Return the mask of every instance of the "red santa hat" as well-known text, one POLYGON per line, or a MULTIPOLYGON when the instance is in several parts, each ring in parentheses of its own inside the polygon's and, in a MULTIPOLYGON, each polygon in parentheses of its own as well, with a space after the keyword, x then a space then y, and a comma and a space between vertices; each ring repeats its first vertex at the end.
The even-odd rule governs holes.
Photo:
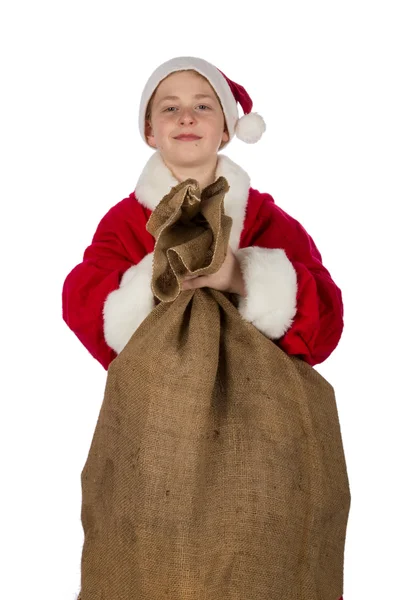
POLYGON ((139 128, 142 137, 147 144, 145 133, 145 120, 148 103, 153 93, 161 81, 174 72, 185 70, 194 70, 206 78, 215 91, 221 102, 229 135, 229 142, 235 135, 241 140, 247 143, 254 143, 258 141, 266 129, 266 125, 263 119, 258 113, 251 112, 253 103, 245 88, 229 79, 225 74, 212 64, 200 58, 192 57, 178 57, 169 60, 159 66, 152 74, 146 84, 142 94, 139 112, 139 128), (239 118, 237 103, 241 105, 244 115, 239 118))

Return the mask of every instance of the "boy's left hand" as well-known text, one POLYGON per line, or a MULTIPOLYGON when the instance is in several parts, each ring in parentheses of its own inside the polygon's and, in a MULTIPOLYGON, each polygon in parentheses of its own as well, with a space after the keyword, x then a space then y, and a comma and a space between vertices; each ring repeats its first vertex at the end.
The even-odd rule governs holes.
POLYGON ((242 273, 239 262, 229 245, 224 263, 218 271, 212 275, 204 276, 189 276, 182 282, 181 286, 182 290, 199 289, 197 288, 207 287, 224 292, 235 293, 245 297, 246 292, 242 273))

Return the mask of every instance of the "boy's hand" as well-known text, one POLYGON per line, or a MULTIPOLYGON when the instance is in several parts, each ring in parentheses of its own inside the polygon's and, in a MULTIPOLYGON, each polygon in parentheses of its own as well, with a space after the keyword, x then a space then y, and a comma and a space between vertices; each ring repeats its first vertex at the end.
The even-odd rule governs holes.
POLYGON ((197 289, 197 288, 208 287, 216 290, 239 294, 239 295, 244 296, 246 295, 244 282, 239 262, 229 245, 227 254, 224 262, 218 272, 208 276, 188 276, 181 284, 182 290, 197 289))

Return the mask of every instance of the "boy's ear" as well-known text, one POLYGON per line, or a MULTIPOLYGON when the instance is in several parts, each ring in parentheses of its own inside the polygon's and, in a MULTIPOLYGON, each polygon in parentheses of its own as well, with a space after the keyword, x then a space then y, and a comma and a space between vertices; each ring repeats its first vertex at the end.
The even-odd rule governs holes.
POLYGON ((155 148, 155 142, 152 128, 150 120, 146 119, 145 124, 145 134, 147 141, 149 145, 155 148))
POLYGON ((222 137, 221 141, 224 142, 228 142, 229 140, 229 134, 226 122, 226 120, 224 117, 224 128, 222 137))
POLYGON ((227 129, 226 124, 225 125, 221 139, 221 143, 220 148, 223 143, 227 143, 229 140, 229 134, 227 129))

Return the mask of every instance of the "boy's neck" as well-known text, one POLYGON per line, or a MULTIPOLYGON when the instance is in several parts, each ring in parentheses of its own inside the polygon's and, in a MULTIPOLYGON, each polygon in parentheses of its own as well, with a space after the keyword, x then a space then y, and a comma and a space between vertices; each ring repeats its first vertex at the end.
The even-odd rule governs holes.
POLYGON ((215 181, 215 176, 218 159, 217 157, 213 157, 212 161, 204 165, 186 167, 179 165, 170 165, 166 163, 166 165, 171 171, 176 179, 180 182, 184 181, 189 178, 194 179, 198 182, 201 190, 203 189, 215 181))

